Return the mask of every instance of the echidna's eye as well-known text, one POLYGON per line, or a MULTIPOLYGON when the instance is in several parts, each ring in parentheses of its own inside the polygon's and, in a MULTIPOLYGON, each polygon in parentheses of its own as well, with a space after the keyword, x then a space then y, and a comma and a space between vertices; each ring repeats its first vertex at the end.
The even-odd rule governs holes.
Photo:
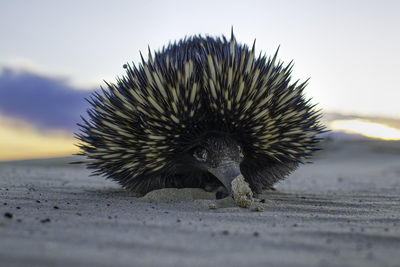
POLYGON ((244 158, 244 156, 241 146, 238 145, 239 154, 240 158, 244 158))
POLYGON ((207 155, 208 157, 207 150, 203 148, 198 148, 194 151, 193 155, 196 159, 197 160, 202 162, 206 162, 207 160, 207 155))

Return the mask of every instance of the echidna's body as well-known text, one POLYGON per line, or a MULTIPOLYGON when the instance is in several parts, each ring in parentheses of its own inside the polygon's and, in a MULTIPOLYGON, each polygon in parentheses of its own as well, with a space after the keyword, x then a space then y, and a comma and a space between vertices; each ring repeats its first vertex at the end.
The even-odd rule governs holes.
POLYGON ((107 84, 109 89, 100 94, 96 93, 90 101, 93 107, 88 112, 91 120, 85 120, 78 138, 85 143, 79 145, 83 152, 90 160, 89 167, 96 169, 95 173, 105 175, 117 181, 125 188, 140 193, 166 187, 197 187, 204 188, 224 185, 230 192, 230 181, 241 173, 253 191, 257 193, 270 187, 293 170, 316 150, 317 136, 324 128, 317 123, 320 115, 302 94, 305 84, 290 83, 291 64, 284 66, 275 58, 255 57, 254 50, 237 43, 232 34, 231 40, 197 36, 185 39, 170 45, 141 63, 138 68, 128 65, 126 74, 114 84, 107 84))

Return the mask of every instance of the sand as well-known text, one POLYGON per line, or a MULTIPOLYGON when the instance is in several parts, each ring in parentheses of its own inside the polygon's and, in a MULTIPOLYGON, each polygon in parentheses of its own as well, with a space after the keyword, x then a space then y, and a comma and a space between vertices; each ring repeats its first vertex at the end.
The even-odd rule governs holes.
POLYGON ((215 200, 213 194, 197 189, 165 189, 152 192, 141 199, 123 190, 115 183, 96 176, 89 176, 90 172, 80 166, 66 164, 71 158, 7 162, 0 163, 0 266, 268 266, 400 266, 400 142, 355 140, 326 142, 325 150, 317 154, 313 164, 304 165, 277 186, 277 191, 266 192, 260 196, 263 212, 258 212, 237 207, 231 199, 215 200), (210 209, 210 203, 215 203, 217 209, 210 209))

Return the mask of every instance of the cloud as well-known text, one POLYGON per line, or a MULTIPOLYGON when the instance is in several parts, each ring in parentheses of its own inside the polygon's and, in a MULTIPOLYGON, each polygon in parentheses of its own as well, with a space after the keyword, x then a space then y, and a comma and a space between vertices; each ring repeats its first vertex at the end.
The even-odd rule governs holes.
POLYGON ((79 90, 68 85, 66 80, 47 77, 25 71, 18 71, 6 68, 0 72, 0 113, 4 115, 24 120, 38 127, 38 129, 49 130, 55 129, 66 130, 70 132, 78 130, 76 123, 81 121, 80 116, 86 114, 86 109, 90 106, 84 98, 90 95, 92 91, 83 90, 79 90))
POLYGON ((0 115, 0 161, 38 158, 67 156, 78 152, 78 148, 73 144, 76 143, 71 133, 59 130, 43 131, 38 131, 37 127, 34 127, 25 121, 21 121, 14 118, 6 117, 0 115))

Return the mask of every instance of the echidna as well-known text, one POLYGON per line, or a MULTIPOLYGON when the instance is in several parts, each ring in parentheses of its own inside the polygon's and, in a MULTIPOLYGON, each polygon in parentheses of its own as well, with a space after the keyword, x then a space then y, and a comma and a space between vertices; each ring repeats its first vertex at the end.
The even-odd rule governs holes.
POLYGON ((153 55, 149 51, 148 60, 143 60, 138 66, 125 64, 126 74, 113 83, 107 83, 108 89, 102 88, 102 93, 94 93, 88 100, 92 106, 88 111, 89 119, 82 118, 85 123, 79 124, 81 132, 76 136, 80 141, 81 154, 89 158, 88 168, 96 169, 93 174, 102 174, 117 181, 126 189, 143 194, 155 189, 168 188, 226 188, 226 193, 232 194, 232 181, 241 174, 255 194, 270 188, 296 168, 300 163, 304 163, 317 148, 318 134, 325 130, 319 121, 321 115, 303 94, 307 82, 290 82, 292 63, 285 65, 277 59, 277 51, 273 57, 255 56, 254 43, 251 51, 246 45, 238 44, 232 32, 231 39, 196 36, 189 37, 169 45, 153 55))

